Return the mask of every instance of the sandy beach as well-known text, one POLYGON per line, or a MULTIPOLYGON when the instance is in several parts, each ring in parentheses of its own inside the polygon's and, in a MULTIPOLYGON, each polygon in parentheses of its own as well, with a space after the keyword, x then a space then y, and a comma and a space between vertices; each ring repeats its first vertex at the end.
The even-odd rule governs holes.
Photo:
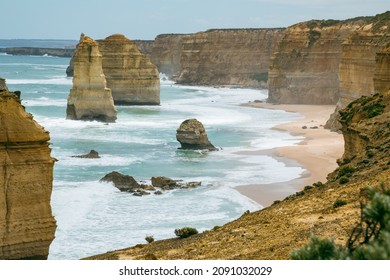
POLYGON ((269 206, 276 200, 280 200, 304 188, 304 186, 312 184, 319 181, 326 182, 327 175, 338 167, 336 160, 342 156, 344 148, 343 135, 323 128, 331 113, 335 110, 335 105, 274 105, 266 103, 258 103, 252 102, 241 105, 267 109, 282 110, 292 112, 296 112, 302 115, 301 119, 276 126, 273 129, 283 130, 295 135, 300 135, 305 138, 297 145, 279 147, 271 150, 263 151, 258 151, 258 153, 272 156, 288 165, 301 166, 307 170, 298 178, 290 181, 270 184, 246 185, 237 187, 238 191, 265 207, 269 206))

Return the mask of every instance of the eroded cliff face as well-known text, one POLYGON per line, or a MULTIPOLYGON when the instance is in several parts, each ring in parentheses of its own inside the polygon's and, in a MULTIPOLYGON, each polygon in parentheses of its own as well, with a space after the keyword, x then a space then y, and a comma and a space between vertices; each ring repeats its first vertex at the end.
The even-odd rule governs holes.
POLYGON ((99 49, 102 54, 102 58, 103 71, 106 77, 107 83, 107 87, 111 89, 115 105, 160 105, 160 82, 158 69, 146 56, 140 52, 135 44, 124 36, 119 34, 115 34, 99 42, 99 49))
POLYGON ((235 86, 263 88, 267 86, 269 59, 274 49, 282 34, 283 29, 222 29, 220 30, 211 30, 183 36, 182 40, 181 69, 177 82, 183 84, 217 86, 235 86))
POLYGON ((362 96, 368 96, 375 93, 373 80, 376 66, 376 54, 382 50, 390 41, 390 11, 370 18, 365 18, 363 25, 352 33, 343 43, 342 48, 342 55, 339 70, 339 78, 340 96, 334 114, 332 114, 325 127, 335 131, 340 129, 341 125, 337 121, 339 116, 338 111, 344 108, 353 101, 362 96))
POLYGON ((271 59, 269 75, 269 96, 268 101, 272 103, 299 104, 336 104, 339 98, 339 82, 338 71, 342 54, 342 44, 352 33, 363 25, 365 19, 354 19, 345 21, 323 20, 314 20, 297 24, 292 26, 285 30, 283 37, 271 59))
POLYGON ((84 36, 77 46, 73 61, 74 69, 73 86, 68 97, 67 104, 67 119, 80 120, 95 120, 105 122, 115 122, 117 114, 112 97, 111 90, 106 87, 106 82, 102 67, 102 56, 99 51, 98 44, 92 39, 87 36, 84 36))
POLYGON ((31 115, 26 113, 17 96, 7 91, 0 91, 0 98, 0 216, 0 259, 46 259, 49 252, 49 247, 53 239, 56 228, 56 222, 53 216, 50 203, 52 190, 53 172, 54 159, 50 156, 51 150, 49 146, 50 134, 34 121, 31 115))
POLYGON ((152 49, 151 59, 154 64, 158 67, 160 73, 164 73, 171 79, 175 80, 180 75, 181 65, 181 58, 183 46, 183 37, 186 35, 180 34, 163 34, 159 35, 155 38, 155 42, 152 49))
POLYGON ((389 44, 376 54, 376 59, 374 77, 373 79, 374 83, 374 91, 377 92, 386 92, 390 90, 390 44, 389 44))

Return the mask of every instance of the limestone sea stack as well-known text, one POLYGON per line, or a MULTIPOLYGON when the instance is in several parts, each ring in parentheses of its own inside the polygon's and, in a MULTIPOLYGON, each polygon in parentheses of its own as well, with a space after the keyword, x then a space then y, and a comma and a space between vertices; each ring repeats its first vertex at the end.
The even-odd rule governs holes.
POLYGON ((148 57, 140 52, 135 43, 128 39, 124 36, 119 34, 114 34, 99 42, 99 48, 103 56, 103 70, 107 81, 107 85, 112 91, 113 100, 116 105, 160 105, 160 85, 159 72, 156 66, 152 63, 148 57))
POLYGON ((17 95, 2 89, 0 93, 0 201, 0 259, 47 259, 50 244, 54 238, 56 227, 56 222, 53 216, 50 203, 52 190, 54 159, 50 156, 51 150, 49 146, 49 133, 33 120, 32 115, 26 112, 17 95))
POLYGON ((179 141, 181 145, 181 149, 196 150, 205 150, 214 151, 219 150, 211 144, 209 140, 204 127, 202 123, 195 119, 188 119, 183 122, 177 130, 176 137, 178 142, 179 141))
POLYGON ((78 45, 73 59, 74 69, 73 86, 68 97, 67 108, 67 119, 80 120, 93 120, 105 122, 115 122, 117 115, 112 96, 111 90, 106 87, 106 81, 102 67, 102 56, 99 50, 97 42, 85 35, 80 41, 78 45))
POLYGON ((5 82, 5 79, 0 77, 0 92, 4 91, 8 91, 8 89, 5 82))

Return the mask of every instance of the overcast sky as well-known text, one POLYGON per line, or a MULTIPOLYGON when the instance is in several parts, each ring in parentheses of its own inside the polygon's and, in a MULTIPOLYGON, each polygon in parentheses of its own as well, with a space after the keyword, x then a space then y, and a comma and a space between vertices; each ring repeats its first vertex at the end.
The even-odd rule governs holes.
POLYGON ((114 33, 121 33, 131 39, 154 39, 156 35, 166 33, 191 33, 214 28, 249 28, 272 27, 286 27, 298 22, 313 19, 345 19, 353 17, 374 15, 390 9, 390 0, 1 0, 0 7, 0 39, 78 39, 81 32, 95 39, 104 38, 114 33))

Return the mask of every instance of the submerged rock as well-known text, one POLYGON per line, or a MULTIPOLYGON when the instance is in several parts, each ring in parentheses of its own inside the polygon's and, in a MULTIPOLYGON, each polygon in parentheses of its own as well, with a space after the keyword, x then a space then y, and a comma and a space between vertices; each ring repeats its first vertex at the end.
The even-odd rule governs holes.
POLYGON ((195 119, 188 119, 183 122, 177 130, 176 137, 178 142, 179 141, 181 145, 181 149, 196 150, 202 150, 217 151, 218 149, 214 146, 209 141, 204 127, 202 123, 195 119))
POLYGON ((141 184, 136 181, 132 176, 125 175, 115 171, 113 171, 103 177, 100 181, 103 182, 112 182, 116 188, 123 192, 130 192, 135 196, 139 196, 150 195, 152 190, 156 195, 161 195, 163 191, 178 189, 186 189, 195 188, 201 186, 201 182, 190 182, 186 183, 181 180, 175 180, 168 177, 160 176, 156 176, 151 178, 152 185, 141 184))
POLYGON ((86 158, 93 159, 100 158, 99 153, 97 151, 93 150, 91 150, 88 154, 80 155, 73 156, 71 157, 80 158, 86 158))
POLYGON ((141 187, 139 183, 131 176, 122 174, 118 172, 114 171, 101 178, 100 181, 103 182, 112 182, 116 188, 117 188, 121 191, 126 192, 133 192, 137 191, 141 187))
POLYGON ((157 188, 170 187, 176 187, 178 181, 167 177, 162 176, 158 176, 156 177, 152 177, 151 180, 153 187, 157 188))

